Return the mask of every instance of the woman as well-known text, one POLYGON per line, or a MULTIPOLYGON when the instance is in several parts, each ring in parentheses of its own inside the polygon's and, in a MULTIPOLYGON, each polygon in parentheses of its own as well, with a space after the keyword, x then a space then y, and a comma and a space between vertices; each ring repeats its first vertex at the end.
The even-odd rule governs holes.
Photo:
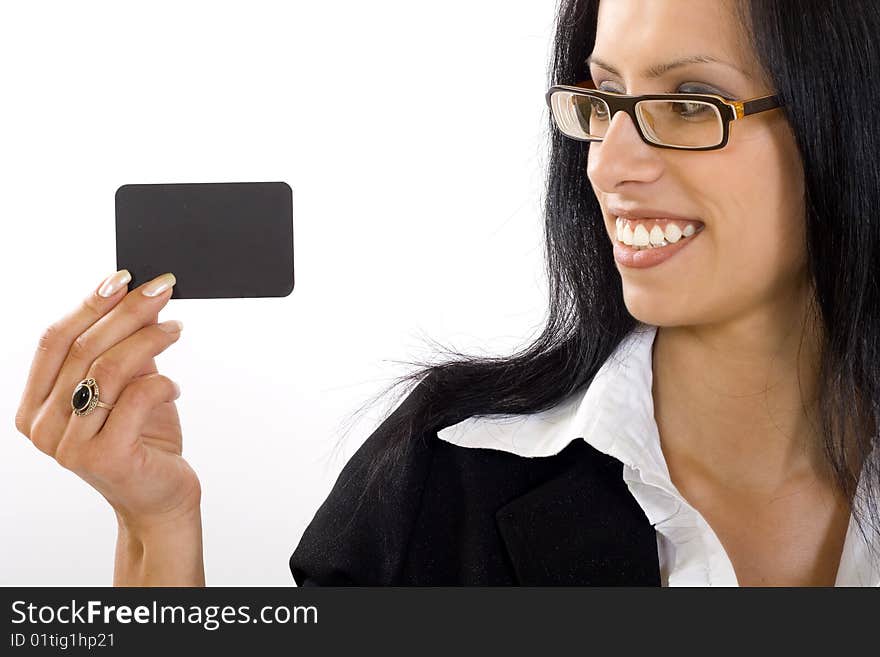
MULTIPOLYGON (((878 548, 877 360, 880 353, 878 281, 880 174, 875 160, 880 144, 871 101, 880 97, 880 16, 872 0, 849 2, 845 14, 818 0, 799 3, 797 13, 772 0, 707 3, 696 0, 563 0, 558 17, 550 103, 557 128, 553 134, 546 209, 550 312, 545 332, 526 350, 505 359, 457 358, 404 377, 419 383, 349 461, 289 561, 297 584, 419 584, 876 585, 878 548), (619 94, 650 96, 637 106, 619 94)), ((15 423, 40 448, 93 484, 112 504, 120 521, 115 584, 203 585, 198 479, 180 455, 180 433, 172 382, 157 373, 152 357, 177 340, 153 323, 170 294, 96 296, 44 334, 15 423), (83 417, 70 413, 70 395, 84 375, 101 382, 101 397, 117 400, 115 409, 88 408, 95 395, 79 390, 83 417)))

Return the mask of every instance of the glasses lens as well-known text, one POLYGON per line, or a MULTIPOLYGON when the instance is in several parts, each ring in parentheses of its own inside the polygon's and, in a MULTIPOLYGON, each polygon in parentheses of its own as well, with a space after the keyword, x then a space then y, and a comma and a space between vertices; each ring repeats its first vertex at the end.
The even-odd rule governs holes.
POLYGON ((607 104, 600 98, 564 91, 555 91, 551 96, 550 104, 554 119, 559 129, 565 134, 571 137, 584 140, 604 137, 609 123, 609 110, 607 104))
MULTIPOLYGON (((650 141, 658 144, 683 148, 700 148, 718 146, 723 140, 724 124, 720 112, 716 106, 707 102, 695 100, 644 100, 636 104, 636 111, 642 130, 650 141)), ((604 138, 610 123, 610 109, 603 99, 582 92, 578 93, 560 89, 552 94, 550 103, 553 116, 558 127, 565 135, 582 140, 595 140, 604 138)))
POLYGON ((718 108, 713 104, 700 101, 687 101, 648 100, 637 103, 636 110, 643 131, 649 140, 665 145, 696 148, 714 146, 722 142, 723 134, 723 122, 718 108))

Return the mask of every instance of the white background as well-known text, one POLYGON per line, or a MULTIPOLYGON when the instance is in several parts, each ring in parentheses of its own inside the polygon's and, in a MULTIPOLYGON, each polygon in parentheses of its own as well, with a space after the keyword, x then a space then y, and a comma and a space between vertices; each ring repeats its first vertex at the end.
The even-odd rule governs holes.
POLYGON ((385 397, 352 425, 354 413, 397 375, 412 370, 405 360, 434 358, 429 340, 473 354, 506 354, 535 336, 546 313, 541 204, 547 140, 546 73, 556 3, 494 0, 249 2, 38 2, 0 4, 2 229, 0 269, 5 297, 0 348, 0 585, 111 585, 116 534, 115 517, 100 494, 32 445, 14 426, 14 418, 39 335, 115 270, 114 192, 122 183, 287 181, 293 189, 296 290, 284 299, 171 300, 159 317, 184 321, 182 339, 156 358, 160 370, 183 388, 178 406, 184 430, 184 454, 201 479, 207 585, 293 585, 287 559, 347 459, 390 409, 385 397), (332 449, 347 430, 343 452, 332 449))

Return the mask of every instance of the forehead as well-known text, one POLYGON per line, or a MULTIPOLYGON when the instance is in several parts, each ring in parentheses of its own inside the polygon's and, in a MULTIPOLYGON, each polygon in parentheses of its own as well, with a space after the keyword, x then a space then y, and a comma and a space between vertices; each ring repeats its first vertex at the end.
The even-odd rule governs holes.
POLYGON ((748 53, 743 52, 742 32, 731 0, 601 0, 599 7, 596 40, 593 53, 602 59, 612 61, 625 73, 634 75, 648 65, 682 56, 701 54, 712 56, 743 68, 749 68, 748 53))

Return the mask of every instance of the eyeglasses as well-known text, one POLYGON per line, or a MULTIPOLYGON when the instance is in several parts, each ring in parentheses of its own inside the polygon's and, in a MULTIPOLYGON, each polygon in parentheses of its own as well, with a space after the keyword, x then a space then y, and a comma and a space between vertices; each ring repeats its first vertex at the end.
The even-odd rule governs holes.
POLYGON ((633 96, 597 90, 591 79, 573 86, 553 85, 546 94, 546 101, 550 108, 556 125, 564 135, 581 141, 602 142, 613 117, 620 110, 629 115, 643 141, 655 147, 688 150, 713 150, 723 148, 728 142, 731 121, 783 106, 777 95, 771 95, 740 101, 730 100, 714 94, 654 94, 633 96))

